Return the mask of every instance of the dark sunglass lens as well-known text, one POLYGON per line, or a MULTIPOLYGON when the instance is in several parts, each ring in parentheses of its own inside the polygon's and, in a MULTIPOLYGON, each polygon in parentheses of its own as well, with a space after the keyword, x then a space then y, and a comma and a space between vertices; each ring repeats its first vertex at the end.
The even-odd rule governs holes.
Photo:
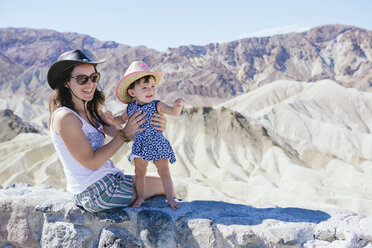
POLYGON ((80 85, 86 84, 88 81, 89 77, 85 75, 79 75, 81 76, 77 76, 76 79, 77 83, 80 85))
POLYGON ((99 81, 100 77, 101 76, 97 73, 95 73, 91 75, 90 78, 93 83, 97 83, 99 81))

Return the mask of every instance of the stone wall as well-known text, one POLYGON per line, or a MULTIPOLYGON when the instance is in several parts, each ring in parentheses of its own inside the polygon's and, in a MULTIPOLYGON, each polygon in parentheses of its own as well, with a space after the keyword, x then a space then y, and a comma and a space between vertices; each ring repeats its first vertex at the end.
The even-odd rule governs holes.
POLYGON ((338 209, 314 210, 298 208, 283 208, 279 207, 261 208, 255 208, 250 206, 223 202, 205 201, 181 202, 181 209, 173 212, 167 205, 164 197, 155 197, 146 201, 145 205, 139 209, 129 208, 111 210, 93 214, 86 212, 75 206, 71 200, 71 194, 46 186, 39 186, 33 187, 21 184, 10 187, 0 189, 0 247, 181 247, 289 247, 367 247, 372 248, 372 217, 361 217, 352 212, 338 209))

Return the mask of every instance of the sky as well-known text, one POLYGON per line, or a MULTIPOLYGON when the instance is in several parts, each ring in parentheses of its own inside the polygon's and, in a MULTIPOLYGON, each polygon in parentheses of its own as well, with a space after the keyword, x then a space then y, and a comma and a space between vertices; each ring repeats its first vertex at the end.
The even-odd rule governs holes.
POLYGON ((112 41, 131 46, 144 46, 165 52, 169 46, 173 48, 185 45, 206 45, 210 43, 223 43, 249 37, 259 37, 292 32, 302 32, 316 26, 331 24, 339 24, 350 25, 365 29, 372 30, 372 0, 250 0, 184 0, 130 0, 89 0, 65 0, 61 1, 45 0, 0 0, 0 28, 13 27, 22 27, 40 29, 50 29, 62 32, 74 32, 82 34, 86 34, 103 41, 112 41))

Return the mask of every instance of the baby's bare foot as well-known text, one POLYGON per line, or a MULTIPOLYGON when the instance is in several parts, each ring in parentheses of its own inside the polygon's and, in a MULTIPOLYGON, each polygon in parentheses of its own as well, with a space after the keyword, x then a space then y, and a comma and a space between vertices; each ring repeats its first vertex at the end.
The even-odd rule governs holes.
POLYGON ((134 202, 133 206, 134 208, 138 208, 142 206, 141 205, 144 203, 144 199, 140 198, 136 198, 138 199, 134 202))
POLYGON ((170 199, 167 199, 168 205, 173 209, 171 210, 176 210, 180 208, 180 204, 172 198, 168 198, 170 199))

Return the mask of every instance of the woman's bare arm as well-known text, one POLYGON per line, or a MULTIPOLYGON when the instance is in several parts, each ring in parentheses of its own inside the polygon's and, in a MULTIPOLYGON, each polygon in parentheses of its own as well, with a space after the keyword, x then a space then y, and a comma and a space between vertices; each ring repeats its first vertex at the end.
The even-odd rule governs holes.
MULTIPOLYGON (((93 170, 97 169, 115 154, 115 153, 124 143, 117 131, 112 140, 98 149, 94 151, 88 140, 81 128, 82 128, 82 123, 73 113, 67 110, 61 110, 55 114, 52 125, 53 129, 62 139, 71 155, 80 163, 87 168, 93 170)), ((132 116, 123 130, 126 136, 130 139, 134 139, 135 133, 139 131, 144 131, 138 127, 146 121, 144 114, 137 113, 139 114, 132 116)), ((110 130, 106 131, 113 135, 113 127, 109 127, 110 130)))

